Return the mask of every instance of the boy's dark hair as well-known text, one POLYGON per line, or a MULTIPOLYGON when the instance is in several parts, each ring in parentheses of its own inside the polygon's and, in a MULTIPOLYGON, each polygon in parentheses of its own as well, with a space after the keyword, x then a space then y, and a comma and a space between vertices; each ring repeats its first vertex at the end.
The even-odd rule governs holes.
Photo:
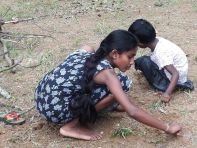
POLYGON ((151 42, 155 39, 156 35, 156 32, 152 24, 146 20, 142 19, 138 19, 134 21, 130 26, 128 30, 128 31, 132 33, 137 37, 139 42, 143 44, 147 44, 151 42))
POLYGON ((81 96, 76 97, 76 101, 77 103, 71 105, 72 110, 79 116, 79 119, 82 124, 86 122, 90 122, 94 123, 95 122, 97 117, 97 113, 95 108, 95 104, 94 103, 92 98, 91 100, 91 95, 92 89, 95 84, 93 81, 93 77, 96 71, 96 67, 99 62, 107 56, 108 56, 111 51, 115 49, 116 49, 119 54, 123 53, 136 48, 137 46, 137 41, 134 35, 129 32, 125 30, 116 30, 112 32, 111 32, 101 43, 99 48, 97 49, 95 53, 90 56, 86 61, 84 67, 84 73, 81 82, 82 89, 81 96))

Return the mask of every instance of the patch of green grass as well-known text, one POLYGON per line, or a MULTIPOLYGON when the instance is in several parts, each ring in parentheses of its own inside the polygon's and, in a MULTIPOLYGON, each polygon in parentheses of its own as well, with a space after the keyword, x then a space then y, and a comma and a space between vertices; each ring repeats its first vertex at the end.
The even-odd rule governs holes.
POLYGON ((50 53, 49 52, 45 53, 43 56, 42 54, 41 61, 42 65, 47 66, 45 65, 50 65, 52 58, 53 60, 53 55, 50 53))
POLYGON ((157 0, 154 2, 154 6, 158 7, 162 7, 164 4, 161 0, 157 0))
POLYGON ((197 56, 196 54, 194 58, 195 60, 197 63, 197 56))
POLYGON ((149 105, 149 108, 152 110, 157 110, 162 113, 166 114, 166 110, 164 109, 165 105, 159 100, 158 101, 154 101, 153 103, 149 105))
POLYGON ((197 1, 195 0, 191 0, 191 4, 193 9, 197 12, 197 1))
POLYGON ((16 3, 14 5, 8 6, 0 6, 0 14, 3 18, 5 20, 10 20, 15 17, 20 18, 25 18, 32 17, 33 13, 34 15, 35 10, 35 6, 29 2, 28 3, 26 2, 21 2, 16 3))
POLYGON ((18 57, 19 53, 18 49, 17 49, 13 43, 14 42, 8 42, 10 41, 6 42, 6 46, 10 54, 11 58, 15 58, 18 57))
POLYGON ((10 19, 14 16, 14 12, 10 10, 12 9, 8 6, 5 6, 1 5, 0 8, 0 13, 1 19, 9 20, 10 19))
POLYGON ((120 129, 115 129, 112 134, 113 137, 117 137, 126 138, 126 136, 133 135, 134 135, 134 131, 130 128, 118 128, 120 129))
POLYGON ((61 7, 61 3, 57 0, 45 0, 41 1, 37 0, 31 1, 27 1, 21 0, 23 1, 14 2, 14 4, 12 5, 1 5, 0 8, 0 16, 2 16, 2 18, 6 20, 10 20, 14 17, 19 18, 30 18, 35 17, 35 15, 41 16, 40 15, 42 14, 47 15, 54 14, 58 13, 61 7))
POLYGON ((71 148, 71 146, 70 145, 66 145, 66 148, 71 148))

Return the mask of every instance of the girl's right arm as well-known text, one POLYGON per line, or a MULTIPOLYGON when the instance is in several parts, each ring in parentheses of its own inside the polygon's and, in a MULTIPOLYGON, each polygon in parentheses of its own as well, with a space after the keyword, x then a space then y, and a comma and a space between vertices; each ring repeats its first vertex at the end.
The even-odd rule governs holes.
POLYGON ((94 78, 97 83, 106 84, 109 89, 113 95, 115 99, 116 99, 129 115, 131 117, 138 121, 143 123, 147 125, 164 131, 170 134, 177 134, 181 129, 181 127, 180 126, 176 124, 172 125, 169 125, 160 120, 159 120, 155 118, 154 117, 138 107, 134 104, 130 102, 127 96, 123 90, 119 80, 113 70, 107 69, 109 70, 104 70, 95 76, 95 78, 94 78))

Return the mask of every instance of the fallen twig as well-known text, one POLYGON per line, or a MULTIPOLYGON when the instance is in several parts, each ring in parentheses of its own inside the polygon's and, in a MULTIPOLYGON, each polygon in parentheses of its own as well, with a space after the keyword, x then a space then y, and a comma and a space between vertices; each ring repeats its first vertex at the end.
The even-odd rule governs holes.
POLYGON ((3 56, 9 52, 7 50, 7 52, 0 54, 0 56, 3 56))
POLYGON ((37 34, 23 34, 22 33, 23 37, 27 37, 31 38, 36 37, 47 37, 55 39, 55 38, 49 35, 45 35, 37 34))
POLYGON ((0 73, 11 69, 15 67, 21 63, 23 61, 21 60, 17 62, 13 65, 8 68, 6 68, 2 70, 0 70, 0 73))
POLYGON ((15 24, 21 22, 29 21, 30 20, 34 20, 34 18, 20 19, 20 20, 17 18, 15 18, 11 21, 5 21, 4 24, 8 24, 12 23, 15 24))
MULTIPOLYGON (((1 25, 13 23, 12 24, 20 23, 18 22, 24 22, 37 19, 40 18, 42 18, 47 16, 49 15, 42 15, 44 16, 35 17, 22 19, 16 18, 12 18, 12 20, 11 21, 7 21, 1 20, 1 25)), ((6 13, 10 10, 9 8, 6 13)), ((4 16, 5 16, 5 15, 4 14, 4 16)))
POLYGON ((21 64, 19 65, 25 68, 34 68, 41 65, 41 61, 40 63, 33 65, 25 66, 21 64))
POLYGON ((20 36, 15 34, 11 32, 0 32, 0 38, 12 37, 17 38, 26 38, 30 37, 28 38, 39 37, 48 37, 54 39, 55 39, 55 38, 49 35, 37 34, 20 34, 20 36))
POLYGON ((16 109, 20 111, 22 111, 22 109, 16 106, 9 105, 2 103, 0 103, 0 107, 3 108, 3 107, 6 108, 16 109))

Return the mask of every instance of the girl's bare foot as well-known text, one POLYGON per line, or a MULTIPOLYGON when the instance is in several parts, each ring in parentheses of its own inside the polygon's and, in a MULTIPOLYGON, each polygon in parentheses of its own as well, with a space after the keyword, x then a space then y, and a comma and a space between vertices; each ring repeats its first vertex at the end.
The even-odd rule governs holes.
POLYGON ((94 48, 90 46, 86 45, 82 46, 81 48, 89 52, 95 52, 94 48))
POLYGON ((87 140, 98 140, 102 138, 102 133, 95 133, 91 131, 87 128, 81 126, 78 119, 74 119, 74 120, 66 124, 62 127, 60 129, 60 134, 64 136, 78 139, 87 140))

